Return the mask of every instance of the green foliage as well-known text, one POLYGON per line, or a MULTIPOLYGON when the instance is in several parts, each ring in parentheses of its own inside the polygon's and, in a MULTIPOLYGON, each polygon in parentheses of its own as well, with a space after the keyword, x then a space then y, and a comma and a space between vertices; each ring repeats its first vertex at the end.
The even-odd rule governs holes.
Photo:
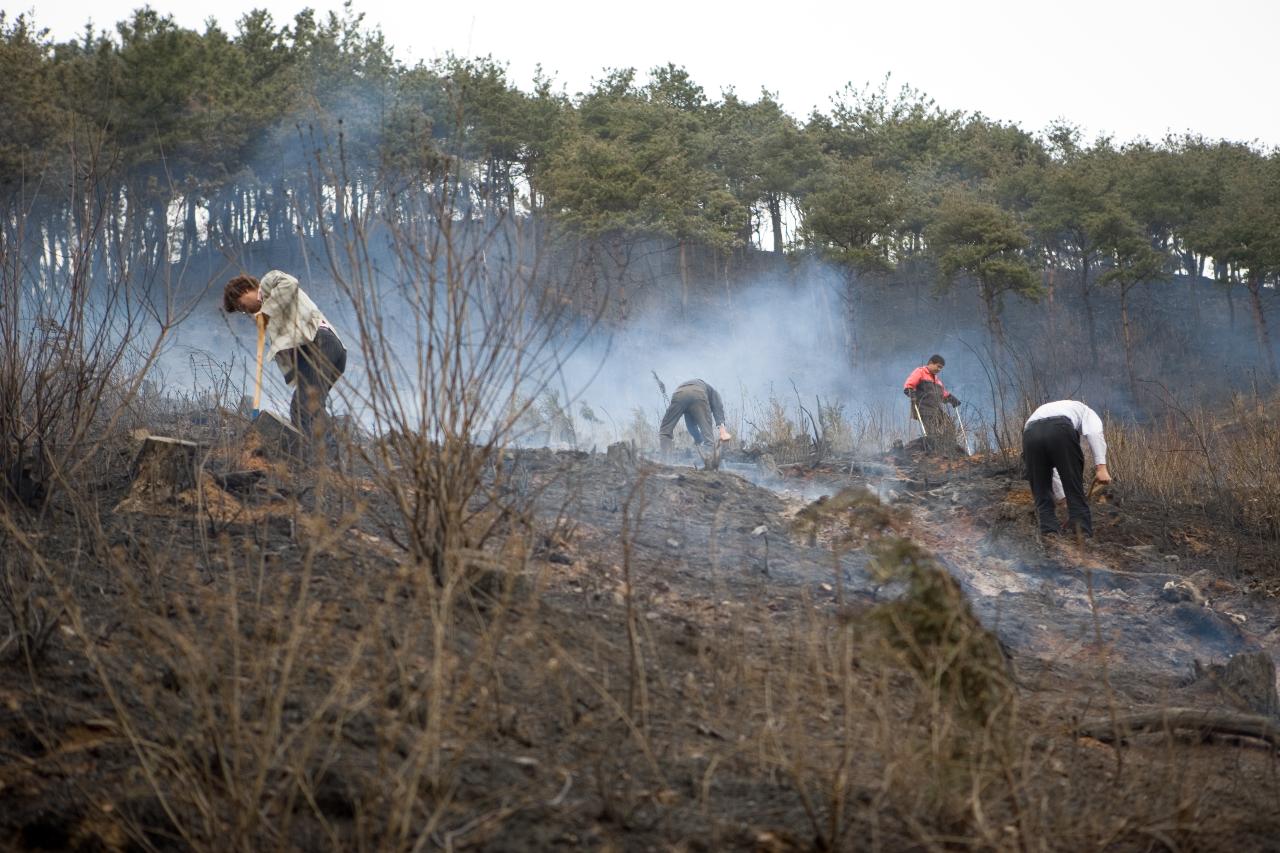
POLYGON ((988 324, 997 342, 1001 337, 999 319, 1000 301, 1006 292, 1028 297, 1038 297, 1039 286, 1028 259, 1030 240, 1021 226, 1010 212, 963 191, 954 191, 945 196, 927 233, 928 240, 945 283, 949 283, 964 274, 977 283, 987 315, 988 324))
POLYGON ((631 70, 613 72, 579 100, 572 118, 566 122, 539 183, 551 210, 568 225, 591 237, 620 232, 660 235, 722 248, 734 245, 736 223, 744 218, 742 206, 728 190, 714 168, 714 139, 704 97, 680 70, 669 68, 656 70, 651 86, 636 88, 631 70))
MULTIPOLYGON (((783 240, 781 216, 784 202, 797 196, 806 180, 822 163, 818 144, 782 108, 767 91, 754 104, 743 101, 731 92, 726 94, 713 119, 716 144, 714 165, 743 212, 753 213, 756 209, 770 218, 776 251, 781 251, 783 240)), ((742 225, 749 230, 753 223, 750 218, 742 225)))
POLYGON ((25 16, 19 15, 10 22, 5 13, 0 10, 0 78, 5 82, 0 88, 0 113, 6 117, 0 124, 0 180, 6 188, 25 180, 36 180, 46 167, 53 152, 66 129, 67 116, 55 97, 56 83, 51 64, 52 46, 47 39, 47 33, 33 30, 25 16))
POLYGON ((896 260, 893 237, 905 214, 903 195, 904 186, 901 178, 876 169, 871 158, 840 159, 827 155, 823 164, 800 199, 806 241, 833 259, 864 272, 882 272, 891 269, 896 260))
POLYGON ((587 91, 570 99, 540 72, 525 91, 496 58, 447 56, 410 65, 396 60, 383 35, 348 3, 335 12, 302 11, 280 24, 265 10, 250 11, 228 33, 211 24, 195 31, 150 8, 140 8, 110 30, 55 44, 25 17, 0 13, 0 108, 0 203, 12 210, 40 186, 45 197, 31 208, 55 234, 74 232, 72 205, 49 195, 93 164, 94 195, 103 210, 129 211, 108 223, 113 241, 164 244, 176 210, 184 217, 183 251, 323 232, 327 194, 338 186, 355 209, 398 205, 412 188, 433 189, 449 178, 474 214, 509 211, 555 222, 559 234, 613 247, 657 237, 680 243, 684 284, 688 246, 727 252, 758 243, 781 251, 818 254, 855 272, 880 272, 932 258, 946 277, 971 276, 995 314, 1003 292, 1031 294, 1030 259, 1072 272, 1086 296, 1091 282, 1147 281, 1172 257, 1191 275, 1210 269, 1224 281, 1242 281, 1256 289, 1280 276, 1276 157, 1245 145, 1187 136, 1117 148, 1108 138, 1087 143, 1071 124, 1055 124, 1039 136, 1008 123, 942 107, 910 86, 845 86, 828 109, 797 121, 767 91, 749 100, 730 91, 712 97, 682 67, 660 65, 642 79, 632 68, 608 72, 587 91))

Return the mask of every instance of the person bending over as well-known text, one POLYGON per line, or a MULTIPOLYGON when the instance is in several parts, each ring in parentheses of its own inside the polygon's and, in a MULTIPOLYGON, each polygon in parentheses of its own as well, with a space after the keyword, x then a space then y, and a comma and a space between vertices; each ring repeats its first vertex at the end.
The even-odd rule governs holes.
POLYGON ((1081 436, 1089 442, 1095 465, 1095 480, 1099 483, 1111 483, 1106 460, 1106 444, 1101 420, 1095 411, 1079 401, 1062 400, 1044 404, 1035 410, 1024 425, 1023 454, 1039 520, 1041 535, 1053 535, 1059 532, 1054 499, 1065 499, 1068 509, 1068 526, 1077 529, 1086 536, 1092 536, 1092 520, 1084 489, 1084 456, 1081 444, 1081 436))
POLYGON ((345 370, 347 355, 345 347, 330 323, 293 276, 278 270, 272 270, 259 279, 247 274, 238 275, 225 285, 223 308, 229 313, 240 313, 263 316, 270 345, 266 358, 274 360, 281 369, 287 384, 295 386, 290 406, 290 419, 303 437, 308 455, 314 446, 320 445, 325 433, 325 410, 328 394, 345 370))
POLYGON ((730 436, 723 426, 725 418, 722 399, 717 391, 703 380, 695 379, 684 382, 675 389, 659 429, 660 448, 664 456, 671 453, 675 428, 682 416, 689 432, 696 445, 711 445, 719 428, 719 440, 728 440, 730 436))

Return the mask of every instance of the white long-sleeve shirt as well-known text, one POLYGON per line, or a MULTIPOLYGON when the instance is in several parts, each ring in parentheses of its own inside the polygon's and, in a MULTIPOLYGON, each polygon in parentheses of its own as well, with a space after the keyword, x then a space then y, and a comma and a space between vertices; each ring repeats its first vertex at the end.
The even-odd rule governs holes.
MULTIPOLYGON (((1036 409, 1026 422, 1025 427, 1036 421, 1056 417, 1066 417, 1089 444, 1095 465, 1105 465, 1107 448, 1101 419, 1094 410, 1081 402, 1069 400, 1061 400, 1045 404, 1036 409)), ((1060 500, 1065 498, 1065 493, 1058 473, 1055 468, 1052 485, 1055 498, 1060 500)))
MULTIPOLYGON (((278 270, 272 270, 264 275, 260 282, 262 305, 260 311, 268 317, 267 329, 271 344, 266 359, 276 359, 281 352, 297 347, 314 340, 319 329, 325 327, 332 328, 314 302, 300 287, 297 278, 278 270)), ((282 361, 282 365, 288 374, 288 366, 282 361)))

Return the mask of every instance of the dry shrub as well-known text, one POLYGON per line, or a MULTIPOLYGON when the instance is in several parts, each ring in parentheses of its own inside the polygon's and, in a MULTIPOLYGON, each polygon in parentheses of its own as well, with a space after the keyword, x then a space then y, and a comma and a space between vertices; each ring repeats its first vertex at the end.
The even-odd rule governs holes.
MULTIPOLYGON (((866 549, 873 554, 871 568, 885 583, 890 600, 870 607, 811 608, 766 635, 759 656, 746 655, 733 674, 733 713, 751 723, 749 759, 795 797, 812 830, 815 849, 889 849, 1096 850, 1145 846, 1155 837, 1172 844, 1196 829, 1199 792, 1190 784, 1187 765, 1171 757, 1119 775, 1098 769, 1092 752, 1044 722, 1046 710, 1025 704, 997 639, 977 621, 956 582, 925 553, 897 533, 904 518, 865 491, 847 491, 808 507, 797 516, 798 533, 829 545, 833 557, 866 549), (1113 779, 1109 787, 1095 784, 1098 774, 1113 779)), ((837 561, 832 577, 838 588, 842 572, 837 561)))
POLYGON ((1115 473, 1119 494, 1177 507, 1202 511, 1215 520, 1241 525, 1246 529, 1273 539, 1280 539, 1280 434, 1275 413, 1277 403, 1263 404, 1236 397, 1228 411, 1203 408, 1183 409, 1170 402, 1166 415, 1143 426, 1109 422, 1106 431, 1109 447, 1108 460, 1115 473))
MULTIPOLYGON (((644 410, 638 406, 632 409, 632 416, 620 439, 629 442, 641 453, 651 453, 657 450, 658 446, 657 434, 658 430, 658 424, 649 420, 644 410)), ((677 444, 681 441, 677 430, 676 440, 677 444)))

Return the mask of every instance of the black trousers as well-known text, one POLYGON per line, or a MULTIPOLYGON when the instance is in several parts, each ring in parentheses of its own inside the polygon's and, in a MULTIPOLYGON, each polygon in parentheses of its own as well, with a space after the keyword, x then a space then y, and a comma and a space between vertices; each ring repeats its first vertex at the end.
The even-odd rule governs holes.
POLYGON ((1040 531, 1044 534, 1057 534, 1059 530, 1055 513, 1052 480, 1054 469, 1058 472, 1065 493, 1069 514, 1069 524, 1092 536, 1091 514, 1084 493, 1084 457, 1079 434, 1068 417, 1054 417, 1035 421, 1026 427, 1023 436, 1023 454, 1029 480, 1038 515, 1040 531))
POLYGON ((322 443, 325 431, 325 409, 329 392, 345 370, 347 355, 345 348, 336 334, 330 329, 321 327, 314 340, 292 350, 291 364, 296 385, 290 406, 291 421, 303 436, 304 445, 309 449, 322 443))

